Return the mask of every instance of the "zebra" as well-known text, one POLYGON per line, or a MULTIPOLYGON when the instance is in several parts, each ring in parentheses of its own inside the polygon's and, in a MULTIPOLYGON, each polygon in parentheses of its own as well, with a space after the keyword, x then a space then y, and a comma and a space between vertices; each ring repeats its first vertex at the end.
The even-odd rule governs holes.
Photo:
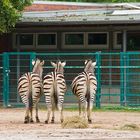
POLYGON ((34 122, 33 121, 32 114, 33 106, 35 106, 36 110, 36 122, 40 122, 38 115, 38 103, 42 94, 43 94, 42 76, 43 70, 44 60, 42 61, 38 59, 32 61, 33 68, 32 72, 28 72, 24 74, 20 77, 18 81, 18 85, 17 89, 23 103, 25 104, 26 108, 25 118, 24 123, 34 122))
POLYGON ((66 84, 64 77, 64 67, 66 64, 66 62, 62 62, 59 60, 60 61, 55 62, 57 63, 51 62, 51 64, 54 68, 54 72, 48 73, 44 78, 43 82, 43 86, 45 98, 46 103, 48 111, 47 115, 47 119, 45 121, 46 125, 49 121, 49 120, 51 112, 52 110, 52 116, 51 123, 54 123, 55 116, 54 113, 55 109, 58 109, 60 112, 60 118, 61 124, 63 121, 63 108, 64 96, 66 92, 67 89, 66 84))
POLYGON ((76 76, 72 82, 71 87, 72 85, 72 92, 78 97, 79 103, 79 114, 81 117, 81 106, 82 108, 84 119, 86 116, 86 112, 87 110, 87 115, 88 121, 89 123, 93 122, 91 120, 91 113, 93 106, 93 102, 95 99, 96 92, 97 86, 97 82, 94 72, 95 67, 96 63, 97 62, 92 62, 92 60, 85 60, 85 63, 84 72, 78 74, 78 76, 76 76))

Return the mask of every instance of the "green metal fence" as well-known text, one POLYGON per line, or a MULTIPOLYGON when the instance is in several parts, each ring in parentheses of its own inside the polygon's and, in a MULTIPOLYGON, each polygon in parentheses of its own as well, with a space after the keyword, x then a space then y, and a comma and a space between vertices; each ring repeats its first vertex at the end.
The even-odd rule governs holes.
MULTIPOLYGON (((17 53, 12 52, 0 54, 0 78, 1 76, 0 83, 0 102, 6 107, 9 105, 22 105, 20 98, 17 92, 17 82, 19 78, 22 74, 26 72, 31 71, 32 67, 31 63, 32 59, 37 58, 35 57, 45 60, 45 64, 43 74, 44 75, 53 70, 52 65, 51 67, 50 61, 55 61, 59 59, 62 61, 66 61, 65 72, 65 78, 68 86, 68 90, 65 97, 65 103, 76 103, 77 101, 74 95, 72 94, 70 84, 74 77, 79 73, 83 71, 84 63, 85 59, 92 59, 97 62, 96 71, 95 71, 98 83, 97 87, 98 85, 96 100, 96 106, 98 107, 111 104, 129 106, 140 106, 140 65, 139 67, 140 61, 140 53, 132 52, 122 53, 124 52, 118 53, 103 53, 99 52, 95 53, 24 53, 17 53)), ((42 97, 41 102, 44 102, 44 97, 42 97)))
POLYGON ((3 60, 2 62, 3 58, 2 59, 3 55, 1 53, 0 55, 0 100, 1 104, 3 100, 2 101, 3 97, 3 93, 2 95, 3 91, 3 85, 2 87, 3 83, 3 62, 2 64, 3 60))

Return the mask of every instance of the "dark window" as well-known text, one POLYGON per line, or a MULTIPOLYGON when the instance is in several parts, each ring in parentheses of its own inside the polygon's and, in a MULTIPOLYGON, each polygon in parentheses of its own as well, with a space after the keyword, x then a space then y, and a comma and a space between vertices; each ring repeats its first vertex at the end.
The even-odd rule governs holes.
POLYGON ((88 45, 103 45, 107 44, 107 33, 89 33, 88 36, 88 45))
POLYGON ((127 50, 133 51, 134 50, 140 50, 140 33, 136 32, 129 32, 127 35, 127 50))
POLYGON ((56 34, 39 34, 38 37, 38 45, 56 45, 56 34))
POLYGON ((65 45, 83 45, 84 41, 84 34, 78 33, 74 33, 72 34, 65 34, 65 45))
MULTIPOLYGON (((20 36, 19 34, 19 45, 33 45, 33 34, 21 34, 20 36)), ((18 38, 18 34, 16 37, 16 44, 18 44, 17 42, 18 38)))
POLYGON ((117 33, 117 45, 122 45, 122 41, 123 41, 122 37, 122 33, 117 33))

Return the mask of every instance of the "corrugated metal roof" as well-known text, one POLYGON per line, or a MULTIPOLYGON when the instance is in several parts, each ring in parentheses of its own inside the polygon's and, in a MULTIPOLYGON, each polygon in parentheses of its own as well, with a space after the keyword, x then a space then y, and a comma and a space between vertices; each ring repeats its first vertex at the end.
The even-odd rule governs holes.
POLYGON ((90 10, 80 10, 76 11, 72 10, 74 11, 62 11, 56 12, 58 11, 48 12, 25 12, 21 20, 23 22, 64 22, 62 21, 69 22, 73 22, 77 21, 80 22, 84 20, 85 21, 94 21, 92 22, 99 21, 101 22, 104 21, 138 21, 140 20, 140 14, 132 14, 133 12, 136 13, 133 10, 129 11, 129 14, 125 12, 128 12, 126 11, 119 11, 117 15, 116 12, 111 10, 102 11, 90 10), (126 14, 123 14, 124 13, 126 14))
MULTIPOLYGON (((101 5, 105 7, 101 9, 98 9, 96 6, 96 9, 85 9, 69 10, 43 11, 25 12, 23 13, 23 17, 21 18, 21 22, 42 22, 50 24, 51 23, 57 24, 76 23, 95 23, 93 24, 100 23, 121 23, 132 22, 130 23, 140 22, 140 10, 135 10, 134 7, 137 9, 139 8, 140 3, 137 3, 137 6, 136 4, 134 5, 130 4, 128 5, 127 6, 131 7, 132 6, 134 10, 123 9, 117 8, 119 9, 110 8, 108 8, 105 6, 106 4, 93 4, 94 6, 101 5)), ((124 5, 123 3, 119 4, 110 4, 110 6, 120 6, 124 5)), ((52 3, 53 5, 53 1, 48 3, 52 3)), ((62 4, 60 1, 59 4, 62 4)), ((40 3, 36 2, 34 3, 38 3, 38 4, 40 3)), ((46 5, 46 2, 42 2, 45 3, 46 5)), ((66 1, 65 3, 63 3, 64 4, 66 4, 66 1)), ((58 4, 58 2, 57 3, 54 4, 58 4)), ((85 6, 86 4, 84 2, 85 6)), ((76 3, 71 3, 74 4, 76 3)), ((81 3, 82 4, 83 6, 83 3, 81 3)))

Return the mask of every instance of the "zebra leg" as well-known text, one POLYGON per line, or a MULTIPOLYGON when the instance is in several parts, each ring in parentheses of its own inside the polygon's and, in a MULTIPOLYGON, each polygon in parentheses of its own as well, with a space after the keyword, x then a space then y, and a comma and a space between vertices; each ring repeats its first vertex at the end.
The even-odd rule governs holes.
POLYGON ((61 109, 61 118, 60 119, 62 124, 64 119, 62 118, 64 118, 63 115, 63 109, 61 109))
POLYGON ((63 122, 63 109, 62 104, 58 104, 58 109, 60 113, 60 120, 62 124, 63 122))
POLYGON ((47 118, 45 122, 47 124, 48 124, 51 112, 52 108, 50 107, 48 107, 48 111, 47 118))
POLYGON ((24 123, 29 123, 29 108, 26 108, 25 118, 24 123))
POLYGON ((87 106, 87 104, 86 99, 83 103, 82 101, 82 105, 83 117, 86 118, 87 106))
POLYGON ((40 121, 38 115, 38 102, 36 105, 36 122, 39 123, 40 121))
POLYGON ((52 109, 52 118, 51 123, 54 123, 54 116, 55 106, 53 104, 52 109))
POLYGON ((30 113, 30 122, 33 123, 32 113, 33 109, 32 107, 29 109, 30 113))
POLYGON ((79 103, 79 116, 81 116, 81 104, 80 99, 78 103, 79 103))
POLYGON ((93 100, 91 100, 90 99, 89 104, 87 111, 87 115, 88 121, 90 123, 92 123, 91 114, 93 106, 93 100))

